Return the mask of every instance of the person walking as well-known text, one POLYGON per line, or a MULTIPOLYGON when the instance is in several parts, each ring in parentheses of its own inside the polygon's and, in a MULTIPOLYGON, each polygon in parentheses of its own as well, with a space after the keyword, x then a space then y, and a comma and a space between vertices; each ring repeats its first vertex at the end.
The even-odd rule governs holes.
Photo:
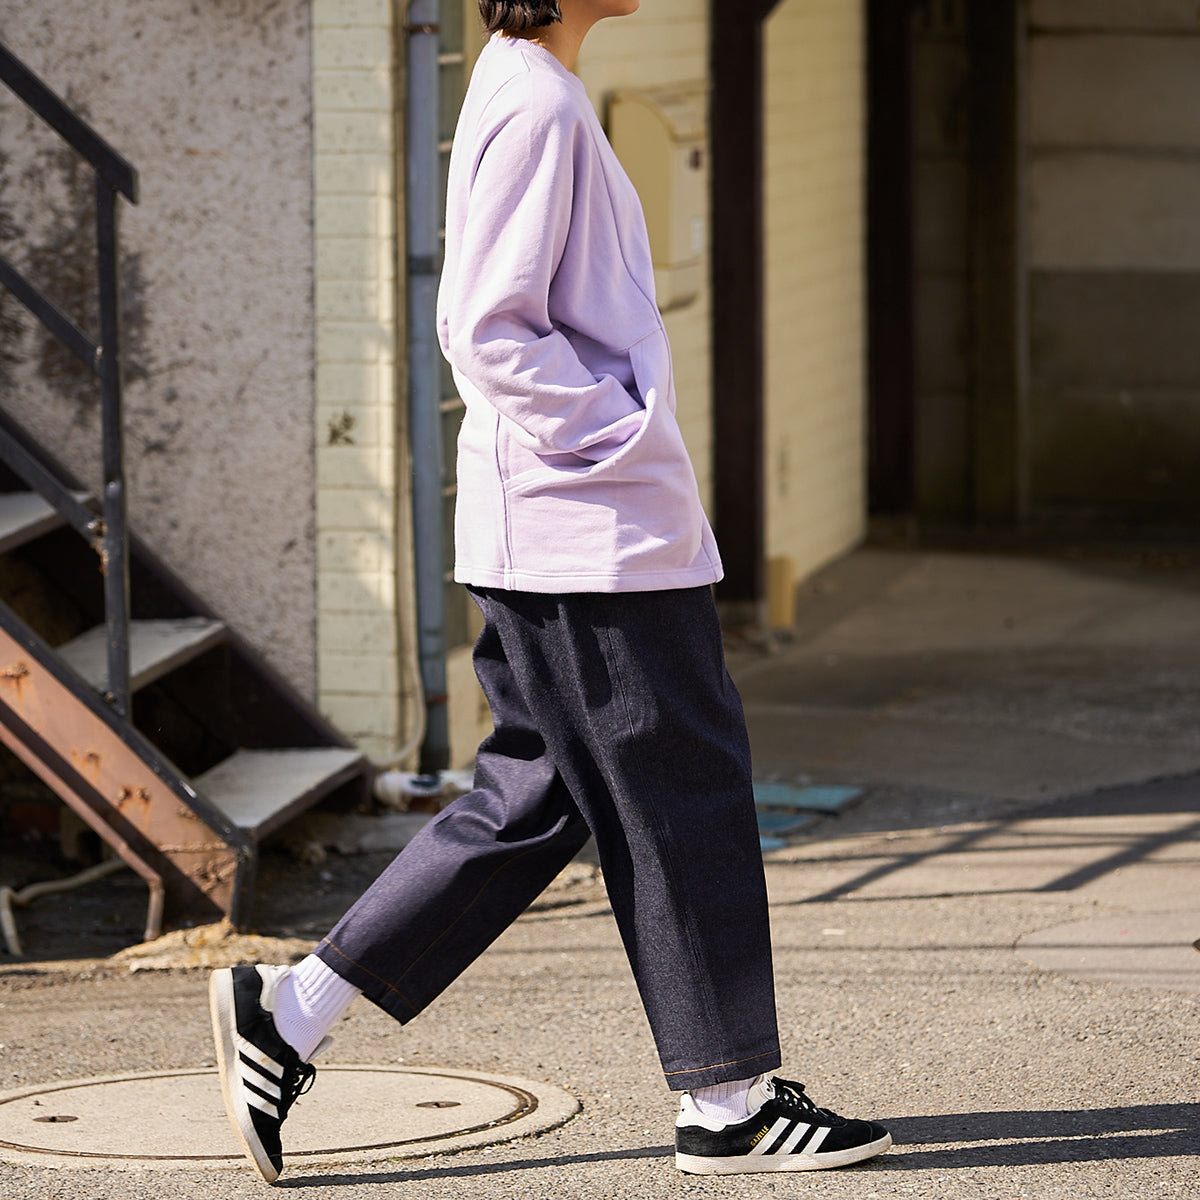
POLYGON ((293 967, 245 966, 213 972, 210 1005, 226 1108, 246 1154, 268 1182, 282 1172, 282 1125, 295 1099, 314 1082, 314 1058, 348 1004, 360 993, 402 1023, 412 1020, 512 923, 593 836, 614 914, 670 1089, 683 1093, 676 1123, 676 1165, 684 1172, 726 1174, 845 1166, 884 1152, 892 1141, 882 1126, 820 1109, 798 1084, 773 1077, 780 1060, 765 882, 753 802, 749 745, 741 703, 728 675, 711 587, 721 576, 721 562, 677 423, 670 350, 654 294, 653 265, 641 206, 572 67, 595 22, 636 12, 640 0, 479 0, 488 40, 472 75, 453 143, 448 186, 445 257, 437 311, 440 340, 466 409, 458 441, 455 579, 467 586, 484 619, 473 660, 495 727, 477 751, 474 787, 427 824, 306 959, 293 967))

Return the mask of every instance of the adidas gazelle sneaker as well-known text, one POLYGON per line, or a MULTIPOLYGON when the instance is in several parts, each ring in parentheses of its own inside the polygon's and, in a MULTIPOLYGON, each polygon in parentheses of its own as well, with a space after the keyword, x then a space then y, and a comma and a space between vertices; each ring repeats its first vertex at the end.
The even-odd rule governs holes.
POLYGON ((219 1071, 228 1117, 246 1153, 267 1183, 276 1181, 282 1169, 281 1126, 294 1101, 311 1086, 316 1073, 278 1033, 273 1016, 275 991, 289 967, 258 965, 216 969, 210 979, 210 1006, 219 1071))
POLYGON ((676 1165, 682 1172, 694 1174, 730 1174, 776 1171, 818 1170, 848 1166, 883 1153, 893 1144, 890 1134, 877 1123, 843 1118, 826 1109, 817 1107, 804 1091, 804 1086, 763 1075, 752 1085, 747 1103, 752 1115, 745 1122, 725 1123, 704 1116, 685 1092, 676 1124, 676 1165))

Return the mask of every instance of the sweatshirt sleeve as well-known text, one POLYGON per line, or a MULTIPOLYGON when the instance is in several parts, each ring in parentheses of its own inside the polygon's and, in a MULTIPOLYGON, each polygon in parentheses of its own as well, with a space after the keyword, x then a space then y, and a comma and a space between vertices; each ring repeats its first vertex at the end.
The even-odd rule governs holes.
POLYGON ((519 106, 490 131, 473 170, 452 277, 443 281, 439 330, 443 349, 452 366, 499 411, 517 442, 538 455, 570 453, 595 462, 609 456, 634 435, 644 420, 643 405, 613 376, 594 377, 551 318, 551 288, 582 196, 579 167, 590 152, 589 135, 577 113, 563 105, 535 107, 532 102, 519 106))

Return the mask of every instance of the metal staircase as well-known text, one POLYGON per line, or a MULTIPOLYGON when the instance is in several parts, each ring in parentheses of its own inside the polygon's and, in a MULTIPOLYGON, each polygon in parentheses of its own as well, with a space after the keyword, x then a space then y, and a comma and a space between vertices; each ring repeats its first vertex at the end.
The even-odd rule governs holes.
POLYGON ((293 816, 334 793, 348 802, 366 798, 369 768, 362 755, 317 714, 125 527, 117 197, 137 203, 137 175, 133 169, 0 43, 0 79, 72 146, 95 171, 101 333, 95 342, 1 257, 0 282, 97 375, 101 396, 104 489, 94 496, 0 410, 0 740, 61 797, 149 886, 146 938, 158 936, 165 920, 229 918, 236 926, 249 919, 258 843, 293 816))

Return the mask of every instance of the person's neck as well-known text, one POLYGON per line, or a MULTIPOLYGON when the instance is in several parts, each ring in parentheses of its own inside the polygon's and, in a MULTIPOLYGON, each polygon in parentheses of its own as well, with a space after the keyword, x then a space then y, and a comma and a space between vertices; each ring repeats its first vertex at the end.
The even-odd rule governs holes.
POLYGON ((562 21, 535 29, 523 34, 505 35, 517 37, 536 43, 551 53, 569 72, 574 70, 582 44, 594 21, 586 18, 578 18, 567 12, 562 21))

